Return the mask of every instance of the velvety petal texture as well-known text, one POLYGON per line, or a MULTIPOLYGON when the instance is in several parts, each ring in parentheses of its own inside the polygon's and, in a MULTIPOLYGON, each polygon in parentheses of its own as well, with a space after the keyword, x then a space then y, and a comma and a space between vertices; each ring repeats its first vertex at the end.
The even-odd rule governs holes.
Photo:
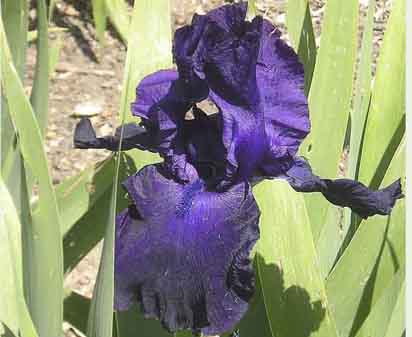
POLYGON ((136 90, 137 101, 132 104, 132 113, 136 116, 141 117, 143 126, 148 130, 154 140, 155 148, 164 159, 170 170, 175 174, 176 178, 182 181, 190 181, 193 177, 191 176, 192 168, 188 166, 181 136, 186 113, 191 108, 191 103, 184 98, 184 92, 181 82, 177 81, 178 77, 178 73, 173 70, 161 70, 144 78, 139 84, 136 90))
POLYGON ((107 149, 111 151, 126 150, 137 148, 144 150, 151 150, 153 145, 153 141, 146 129, 134 123, 129 123, 117 128, 114 136, 97 137, 90 120, 87 118, 82 118, 76 126, 74 136, 74 147, 82 149, 107 149))
POLYGON ((299 192, 321 192, 329 202, 342 207, 349 207, 361 217, 365 219, 376 214, 383 215, 388 215, 391 211, 397 200, 403 197, 400 179, 385 188, 375 191, 370 189, 360 182, 349 179, 338 179, 334 180, 328 179, 323 179, 313 174, 309 164, 303 159, 298 157, 294 159, 294 163, 286 172, 283 177, 287 180, 294 189, 299 192))
POLYGON ((258 225, 259 211, 248 183, 235 184, 224 193, 208 192, 203 182, 199 180, 193 183, 182 185, 171 179, 162 165, 152 165, 144 168, 124 183, 134 204, 117 217, 115 262, 116 307, 119 311, 128 308, 133 301, 139 301, 143 312, 146 316, 159 318, 164 326, 169 330, 186 329, 200 330, 207 335, 220 334, 233 328, 247 309, 247 303, 254 292, 254 277, 249 254, 259 235, 258 225))
POLYGON ((221 7, 211 11, 205 16, 195 16, 190 26, 185 26, 177 31, 175 37, 174 55, 177 63, 180 76, 190 83, 191 79, 196 79, 193 86, 202 78, 209 88, 209 96, 218 107, 222 116, 222 137, 226 152, 226 172, 221 178, 223 187, 228 186, 235 181, 251 177, 254 171, 263 166, 270 166, 272 171, 282 172, 283 167, 279 167, 278 162, 295 155, 300 144, 310 129, 307 101, 304 92, 304 70, 296 54, 280 37, 280 32, 268 21, 258 17, 249 22, 245 20, 247 8, 245 2, 221 7), (191 64, 182 68, 181 64, 191 64))
POLYGON ((297 192, 320 192, 334 205, 349 207, 363 218, 378 214, 385 215, 390 213, 397 199, 402 197, 400 180, 376 192, 359 182, 347 179, 324 179, 313 173, 308 162, 297 155, 300 144, 310 131, 310 123, 307 100, 304 91, 304 71, 296 53, 281 38, 280 32, 269 21, 258 16, 251 21, 246 21, 247 3, 243 2, 220 7, 204 15, 195 15, 191 24, 178 29, 175 34, 173 52, 177 70, 160 70, 144 78, 136 88, 136 100, 131 107, 133 115, 141 118, 140 124, 130 123, 118 128, 114 136, 97 137, 89 119, 82 119, 76 127, 73 144, 79 148, 103 148, 113 151, 137 148, 159 153, 163 160, 161 164, 147 166, 126 180, 124 184, 133 203, 117 216, 116 226, 115 271, 115 305, 118 310, 124 310, 137 300, 146 317, 158 318, 169 332, 187 328, 208 335, 220 334, 233 329, 245 312, 254 290, 254 276, 249 255, 259 236, 258 222, 259 210, 253 196, 250 184, 266 178, 286 179, 297 192), (198 103, 207 99, 217 106, 218 113, 205 113, 198 103))

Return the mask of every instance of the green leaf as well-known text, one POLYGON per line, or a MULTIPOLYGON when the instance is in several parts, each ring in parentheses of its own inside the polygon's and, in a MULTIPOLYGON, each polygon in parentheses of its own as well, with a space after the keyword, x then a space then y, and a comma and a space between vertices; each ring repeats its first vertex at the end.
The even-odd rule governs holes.
POLYGON ((59 60, 60 52, 63 45, 63 39, 61 34, 57 34, 57 36, 55 40, 49 48, 48 53, 49 60, 48 64, 49 68, 48 67, 49 77, 50 77, 54 74, 57 64, 59 60))
MULTIPOLYGON (((124 72, 123 89, 121 99, 121 109, 120 114, 125 115, 127 122, 135 120, 130 112, 130 105, 135 99, 135 90, 138 83, 145 76, 160 69, 171 68, 172 64, 171 18, 170 11, 170 4, 168 0, 151 1, 147 0, 143 0, 136 3, 133 11, 132 22, 130 28, 133 33, 129 39, 128 46, 128 50, 124 72)), ((154 157, 150 154, 139 152, 139 155, 154 157)))
POLYGON ((251 21, 256 15, 256 7, 255 0, 248 0, 248 4, 247 13, 246 18, 247 16, 247 20, 251 21))
MULTIPOLYGON (((37 40, 38 36, 38 31, 36 30, 32 30, 27 33, 27 42, 34 42, 37 40)), ((51 33, 58 33, 67 32, 68 30, 68 28, 62 27, 49 27, 48 31, 49 35, 51 33)))
POLYGON ((376 78, 372 94, 371 105, 369 110, 363 142, 361 159, 359 171, 359 180, 366 184, 376 188, 380 183, 405 131, 405 9, 405 0, 395 0, 385 34, 383 44, 378 63, 376 78))
POLYGON ((303 197, 291 189, 287 182, 279 180, 261 182, 254 190, 261 212, 261 219, 260 223, 261 237, 258 243, 257 258, 260 278, 267 315, 273 336, 287 337, 310 336, 323 336, 327 337, 338 336, 333 319, 329 312, 325 289, 321 277, 309 221, 303 197))
POLYGON ((53 18, 53 15, 56 4, 56 0, 49 0, 49 8, 48 12, 49 22, 51 22, 53 18))
POLYGON ((405 301, 405 283, 404 283, 400 292, 398 296, 397 302, 387 329, 385 337, 400 336, 405 336, 405 306, 406 308, 405 301))
POLYGON ((90 303, 91 303, 90 299, 83 296, 73 291, 64 299, 64 320, 69 323, 78 330, 86 336, 87 325, 90 308, 90 303))
MULTIPOLYGON (((326 286, 328 297, 336 322, 341 337, 353 336, 363 323, 373 306, 398 270, 405 264, 405 200, 398 200, 390 216, 375 216, 363 221, 344 253, 332 271, 327 280, 326 286)), ((386 186, 398 178, 404 176, 405 152, 405 143, 403 142, 394 157, 381 185, 386 186)))
POLYGON ((48 35, 48 31, 47 8, 45 0, 37 0, 37 26, 38 36, 36 46, 37 53, 36 60, 36 64, 32 90, 30 100, 38 122, 42 134, 43 134, 47 125, 48 109, 49 79, 49 58, 48 35))
MULTIPOLYGON (((0 296, 2 303, 0 307, 0 322, 6 326, 13 334, 17 336, 19 330, 18 299, 18 287, 22 288, 22 279, 21 242, 21 227, 17 211, 14 206, 12 199, 0 175, 0 202, 1 206, 0 221, 0 252, 0 270, 1 268, 0 281, 1 285, 0 292, 0 296), (14 278, 13 274, 20 275, 19 281, 14 278)), ((0 333, 1 336, 1 328, 0 333)))
POLYGON ((96 36, 100 43, 104 43, 104 36, 106 28, 107 20, 107 15, 106 11, 105 0, 92 0, 93 16, 96 29, 96 36))
POLYGON ((355 83, 354 106, 351 115, 350 152, 348 158, 348 177, 352 179, 356 179, 360 160, 360 154, 362 137, 364 132, 370 100, 372 79, 372 56, 373 38, 374 16, 376 0, 371 0, 368 5, 368 13, 365 21, 360 53, 360 59, 357 78, 355 83))
POLYGON ((11 197, 4 182, 0 175, 0 203, 2 206, 2 211, 0 215, 0 241, 3 243, 0 246, 0 255, 2 258, 0 261, 0 266, 2 273, 0 277, 0 281, 2 285, 0 292, 0 296, 2 300, 2 304, 0 307, 0 323, 10 332, 15 335, 20 335, 26 337, 38 337, 33 324, 28 312, 23 293, 23 283, 21 229, 21 225, 18 214, 11 197))
POLYGON ((94 205, 106 191, 110 190, 112 186, 112 181, 115 171, 115 163, 112 157, 104 161, 86 169, 69 181, 65 181, 55 188, 61 216, 62 229, 61 230, 64 237, 76 222, 90 209, 94 206, 94 205))
MULTIPOLYGON (((301 154, 307 158, 316 174, 323 177, 336 177, 339 161, 341 156, 346 128, 350 107, 357 40, 358 0, 329 0, 326 4, 320 47, 317 55, 315 68, 309 95, 309 104, 312 127, 312 131, 301 146, 301 154)), ((325 221, 329 204, 320 194, 312 194, 305 197, 315 242, 316 244, 325 221)))
MULTIPOLYGON (((128 12, 128 8, 125 0, 105 0, 104 6, 108 15, 116 30, 119 34, 125 44, 127 44, 130 26, 130 16, 128 12)), ((130 30, 134 32, 134 30, 130 30)))
MULTIPOLYGON (((21 155, 18 146, 16 133, 9 113, 6 99, 2 92, 1 107, 1 134, 0 138, 1 156, 1 172, 18 211, 20 213, 23 205, 26 201, 25 192, 21 190, 22 182, 22 175, 24 175, 24 169, 22 164, 21 155)), ((17 70, 20 79, 24 79, 27 43, 23 42, 27 39, 28 21, 28 2, 25 0, 6 0, 1 2, 1 13, 7 38, 10 43, 10 49, 14 64, 17 70)))
MULTIPOLYGON (((109 206, 109 213, 106 222, 104 241, 101 260, 99 266, 96 283, 93 293, 87 327, 87 336, 92 337, 111 337, 113 330, 114 277, 114 248, 115 222, 117 209, 118 185, 120 173, 120 166, 122 153, 118 152, 115 165, 116 166, 109 206)), ((118 147, 121 148, 121 142, 118 147)), ((123 131, 122 129, 121 136, 123 131)))
MULTIPOLYGON (((373 32, 375 5, 375 0, 371 0, 368 6, 368 13, 365 21, 360 54, 360 59, 355 86, 353 109, 351 112, 350 125, 350 149, 348 157, 348 178, 357 179, 358 168, 360 161, 360 155, 361 143, 365 126, 370 100, 372 77, 372 71, 371 67, 372 61, 373 32)), ((326 221, 319 238, 318 243, 318 249, 321 259, 322 276, 326 277, 332 268, 338 257, 344 250, 354 234, 359 217, 349 209, 341 209, 334 207, 330 207, 328 211, 326 221), (339 221, 338 225, 335 221, 339 221)))
POLYGON ((300 60, 304 66, 305 74, 305 91, 308 95, 311 84, 316 61, 316 46, 312 20, 310 12, 309 4, 307 0, 288 0, 287 5, 286 22, 289 35, 291 39, 294 48, 297 52, 300 60))
POLYGON ((137 305, 134 305, 132 308, 125 312, 118 312, 116 315, 117 319, 118 331, 118 337, 129 336, 136 336, 136 331, 139 331, 138 337, 173 337, 173 334, 168 333, 161 325, 158 320, 150 319, 144 319, 137 305))
POLYGON ((20 78, 23 79, 26 61, 26 54, 27 44, 24 42, 27 40, 28 22, 28 2, 25 0, 3 0, 1 3, 1 13, 5 32, 9 42, 9 46, 13 61, 20 78))
POLYGON ((56 199, 50 177, 40 129, 30 103, 25 95, 23 86, 12 62, 9 48, 7 43, 3 26, 1 21, 0 33, 2 84, 12 120, 18 132, 20 149, 24 159, 25 167, 35 179, 38 184, 39 192, 38 212, 32 215, 31 222, 23 223, 24 263, 26 299, 37 330, 42 337, 55 337, 61 333, 62 315, 62 286, 63 282, 62 263, 62 247, 60 229, 60 222, 56 199), (43 310, 47 306, 49 314, 44 316, 43 310))
MULTIPOLYGON (((367 337, 371 336, 376 337, 385 337, 391 318, 394 313, 396 305, 398 301, 398 296, 401 292, 405 279, 404 267, 396 273, 396 274, 389 285, 372 309, 371 312, 356 335, 356 337, 367 337)), ((400 336, 401 332, 397 335, 400 336)), ((394 334, 389 336, 395 336, 394 334)))

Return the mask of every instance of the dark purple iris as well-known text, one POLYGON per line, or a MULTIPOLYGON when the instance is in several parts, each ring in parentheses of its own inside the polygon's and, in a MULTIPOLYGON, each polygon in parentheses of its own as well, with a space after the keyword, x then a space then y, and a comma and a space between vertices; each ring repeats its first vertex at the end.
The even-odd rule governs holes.
MULTIPOLYGON (((144 316, 158 318, 168 330, 190 329, 208 334, 219 334, 233 328, 245 312, 254 290, 254 276, 249 255, 259 236, 258 222, 260 213, 252 193, 251 184, 266 178, 285 178, 297 192, 320 192, 333 204, 350 208, 364 218, 377 214, 389 214, 397 199, 402 197, 399 180, 382 190, 372 191, 359 182, 347 179, 329 180, 314 175, 308 163, 296 154, 300 144, 310 130, 307 100, 304 94, 304 72, 296 54, 280 37, 279 31, 269 22, 259 17, 246 21, 246 3, 222 6, 204 15, 195 15, 191 24, 176 31, 173 52, 178 70, 161 70, 144 78, 137 87, 137 101, 131 105, 133 114, 141 118, 140 125, 132 123, 123 125, 122 150, 137 148, 159 153, 164 161, 160 164, 147 166, 123 182, 133 203, 117 217, 115 263, 116 296, 115 303, 117 310, 125 310, 135 301, 140 302, 144 316), (218 109, 217 114, 206 114, 197 104, 206 99, 212 101, 218 109)), ((104 148, 115 151, 119 148, 120 130, 113 136, 97 138, 89 120, 83 119, 75 129, 75 145, 80 148, 104 148)))

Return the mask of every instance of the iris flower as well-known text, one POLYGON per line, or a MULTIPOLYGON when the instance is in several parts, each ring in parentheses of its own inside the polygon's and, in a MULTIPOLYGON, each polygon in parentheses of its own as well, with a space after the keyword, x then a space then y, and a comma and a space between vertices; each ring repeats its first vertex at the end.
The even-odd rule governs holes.
MULTIPOLYGON (((209 335, 220 334, 234 328, 246 311, 254 290, 254 275, 249 254, 259 237, 259 212, 251 186, 266 178, 286 179, 297 192, 320 192, 333 204, 350 208, 363 218, 377 214, 389 214, 397 199, 402 197, 400 180, 381 190, 372 191, 360 182, 347 179, 323 179, 313 173, 308 162, 297 155, 298 147, 311 130, 307 100, 304 93, 304 70, 296 54, 280 37, 280 32, 268 21, 257 15, 251 22, 246 20, 246 2, 217 8, 206 15, 195 15, 191 24, 178 29, 175 34, 173 53, 177 69, 160 70, 144 78, 136 88, 137 100, 131 106, 132 114, 141 118, 140 124, 132 123, 123 125, 122 151, 134 148, 160 153, 163 163, 146 166, 123 183, 131 199, 130 206, 118 215, 116 224, 115 273, 115 308, 123 311, 138 301, 145 317, 159 319, 167 330, 189 329, 209 335), (219 110, 214 114, 206 114, 197 104, 204 100, 211 100, 219 110)), ((77 148, 105 148, 116 152, 119 148, 120 127, 114 136, 97 137, 89 120, 84 118, 76 127, 74 141, 77 148)))

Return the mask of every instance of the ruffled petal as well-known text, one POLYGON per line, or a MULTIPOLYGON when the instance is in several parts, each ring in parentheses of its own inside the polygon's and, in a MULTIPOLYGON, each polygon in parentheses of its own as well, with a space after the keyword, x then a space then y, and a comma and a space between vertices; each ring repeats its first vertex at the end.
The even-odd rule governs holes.
POLYGON ((252 177, 255 171, 269 166, 271 171, 276 170, 281 173, 284 168, 283 162, 295 155, 301 142, 310 131, 310 125, 307 101, 304 92, 304 71, 296 53, 280 37, 280 32, 267 20, 257 17, 250 22, 246 20, 247 3, 242 3, 220 7, 211 11, 207 15, 194 17, 192 24, 176 31, 174 53, 179 72, 189 83, 196 83, 190 79, 204 80, 209 88, 209 97, 218 107, 222 116, 222 138, 226 153, 226 169, 219 187, 226 188, 236 181, 252 177), (182 63, 191 65, 183 68, 182 63))
POLYGON ((157 150, 164 159, 170 170, 179 181, 190 181, 193 179, 192 172, 192 168, 187 162, 181 133, 182 131, 186 112, 190 109, 192 103, 187 100, 184 95, 184 89, 178 79, 178 73, 173 70, 161 70, 144 78, 139 84, 136 90, 137 100, 132 105, 132 111, 134 115, 142 118, 142 124, 148 131, 156 141, 157 146, 157 150))
POLYGON ((277 176, 287 180, 294 189, 299 192, 321 192, 328 201, 338 206, 350 208, 361 217, 365 219, 376 214, 384 215, 388 215, 391 211, 398 199, 403 198, 402 190, 400 180, 396 181, 387 187, 375 191, 370 189, 360 182, 349 179, 338 179, 334 180, 328 179, 323 179, 313 174, 310 165, 302 158, 296 157, 288 170, 283 175, 277 176))
POLYGON ((310 123, 307 99, 304 92, 304 71, 296 53, 280 37, 280 32, 268 21, 264 19, 258 60, 256 70, 257 84, 265 118, 265 129, 268 142, 268 148, 263 165, 276 165, 276 161, 295 155, 302 141, 310 131, 310 123))
POLYGON ((135 205, 118 215, 116 231, 115 271, 116 290, 115 305, 120 310, 126 309, 133 301, 139 301, 146 317, 157 317, 168 330, 189 329, 202 332, 208 335, 222 333, 233 328, 247 310, 248 303, 254 291, 254 277, 249 254, 259 236, 258 224, 259 212, 249 185, 245 183, 234 185, 224 193, 208 192, 200 180, 194 183, 182 185, 169 178, 160 165, 146 167, 126 181, 125 185, 135 205))
POLYGON ((235 32, 216 34, 212 34, 209 40, 210 46, 205 69, 206 79, 210 88, 210 98, 218 107, 222 116, 223 132, 222 136, 227 155, 226 162, 226 173, 222 180, 221 186, 226 187, 235 181, 248 178, 262 160, 267 146, 267 141, 265 136, 264 117, 256 81, 256 65, 259 48, 259 41, 262 25, 262 19, 258 17, 250 23, 245 21, 242 33, 235 32))

